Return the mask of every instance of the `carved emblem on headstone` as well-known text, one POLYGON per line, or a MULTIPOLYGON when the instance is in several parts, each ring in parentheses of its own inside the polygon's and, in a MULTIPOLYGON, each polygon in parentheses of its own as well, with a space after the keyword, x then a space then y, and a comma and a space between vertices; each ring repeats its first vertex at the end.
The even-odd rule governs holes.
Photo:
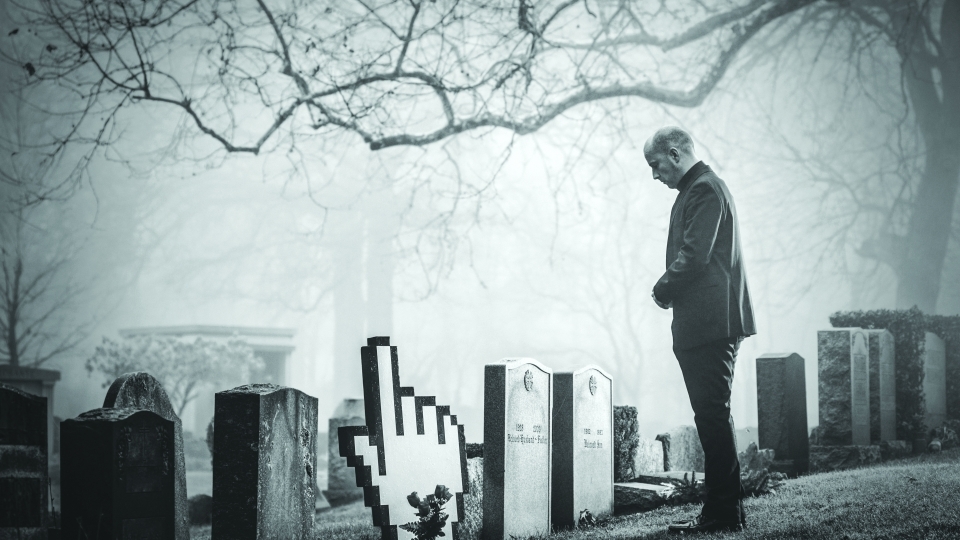
POLYGON ((527 391, 531 391, 533 387, 533 375, 531 371, 527 369, 524 376, 524 386, 527 391))
POLYGON ((597 382, 595 376, 590 375, 588 384, 591 395, 595 395, 597 390, 597 382))

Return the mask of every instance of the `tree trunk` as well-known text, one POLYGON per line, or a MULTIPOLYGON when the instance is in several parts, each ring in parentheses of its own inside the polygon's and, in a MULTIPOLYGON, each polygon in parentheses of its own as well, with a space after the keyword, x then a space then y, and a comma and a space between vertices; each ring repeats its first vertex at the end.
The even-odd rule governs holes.
POLYGON ((936 57, 931 57, 921 32, 915 31, 913 43, 900 49, 903 60, 903 73, 926 151, 924 172, 914 200, 907 233, 903 260, 900 267, 897 295, 897 308, 909 308, 915 305, 926 313, 935 313, 943 268, 948 246, 960 173, 960 38, 956 31, 960 26, 960 2, 945 2, 940 19, 940 49, 936 57))
POLYGON ((364 334, 364 305, 362 287, 363 226, 360 214, 357 210, 345 210, 336 214, 331 232, 338 239, 333 247, 334 267, 333 301, 334 305, 334 358, 332 403, 335 407, 343 398, 363 398, 362 376, 360 360, 360 347, 365 345, 364 334))

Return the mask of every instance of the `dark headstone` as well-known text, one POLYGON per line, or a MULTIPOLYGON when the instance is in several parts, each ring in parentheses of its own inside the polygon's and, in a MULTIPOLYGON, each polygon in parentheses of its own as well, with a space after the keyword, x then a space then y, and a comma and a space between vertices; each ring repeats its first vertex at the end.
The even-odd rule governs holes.
POLYGON ((552 493, 552 522, 555 527, 570 528, 578 524, 580 512, 587 509, 594 517, 604 517, 613 513, 614 454, 612 384, 611 377, 598 367, 588 366, 574 372, 560 372, 554 374, 552 493))
POLYGON ((328 469, 327 488, 324 493, 327 500, 331 506, 340 506, 363 498, 363 489, 356 485, 356 477, 353 469, 348 466, 347 459, 339 456, 339 428, 350 426, 365 426, 364 399, 344 399, 336 409, 333 415, 328 421, 328 469))
POLYGON ((484 414, 483 527, 485 540, 496 540, 549 534, 551 529, 551 429, 553 398, 552 370, 532 359, 509 359, 497 364, 485 365, 484 414))
POLYGON ((102 408, 86 412, 76 418, 65 420, 61 426, 61 458, 62 538, 95 538, 101 540, 124 540, 128 539, 171 540, 175 539, 175 513, 174 423, 153 412, 126 408, 102 408))
POLYGON ((831 446, 870 445, 870 396, 867 333, 859 327, 818 331, 819 436, 821 444, 831 446))
POLYGON ((773 450, 777 458, 783 460, 792 460, 796 469, 794 475, 808 471, 809 456, 804 359, 796 353, 791 354, 764 354, 756 360, 756 370, 758 429, 758 447, 773 450))
POLYGON ((292 539, 313 539, 314 519, 316 498, 314 493, 315 479, 318 400, 297 390, 271 384, 251 384, 216 393, 215 398, 216 429, 214 449, 212 538, 236 540, 275 538, 292 539))
POLYGON ((45 419, 47 431, 47 446, 46 453, 49 459, 59 452, 59 448, 56 444, 56 438, 55 434, 58 424, 53 414, 54 407, 55 383, 61 379, 61 371, 33 367, 19 366, 14 366, 7 364, 0 364, 0 383, 20 390, 26 393, 46 398, 46 412, 45 419))
POLYGON ((881 462, 881 448, 877 445, 838 445, 836 446, 811 446, 810 451, 810 471, 815 472, 825 472, 850 469, 881 462))
POLYGON ((935 429, 943 426, 946 416, 946 381, 945 358, 946 350, 944 340, 930 332, 925 332, 923 367, 924 376, 923 383, 923 388, 925 408, 924 421, 927 430, 935 429))
POLYGON ((121 375, 109 387, 103 403, 103 408, 127 408, 151 411, 174 423, 174 456, 175 524, 177 540, 190 540, 189 524, 189 508, 187 503, 186 472, 182 424, 180 419, 175 412, 167 394, 160 382, 147 372, 132 372, 121 375))
POLYGON ((895 364, 895 344, 894 337, 888 330, 867 330, 869 343, 870 395, 870 439, 875 442, 896 439, 896 387, 895 364))
POLYGON ((45 528, 47 524, 48 432, 47 419, 48 407, 46 398, 30 394, 0 383, 0 538, 45 538, 45 528))

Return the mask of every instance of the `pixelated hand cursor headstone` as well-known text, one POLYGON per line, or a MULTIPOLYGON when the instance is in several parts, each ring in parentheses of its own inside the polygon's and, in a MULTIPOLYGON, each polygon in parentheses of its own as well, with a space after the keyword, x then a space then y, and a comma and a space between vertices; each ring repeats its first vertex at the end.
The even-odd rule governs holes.
POLYGON ((463 519, 463 495, 468 489, 464 430, 447 406, 436 405, 435 397, 415 396, 414 387, 401 387, 397 347, 389 345, 389 337, 372 337, 361 351, 365 405, 366 425, 339 427, 339 452, 355 470, 358 486, 363 488, 365 505, 372 509, 373 525, 381 528, 383 540, 409 539, 415 536, 397 526, 417 521, 417 511, 407 500, 413 491, 423 496, 434 493, 437 486, 446 486, 453 495, 445 508, 449 517, 444 528, 444 538, 457 540, 458 526, 463 519))

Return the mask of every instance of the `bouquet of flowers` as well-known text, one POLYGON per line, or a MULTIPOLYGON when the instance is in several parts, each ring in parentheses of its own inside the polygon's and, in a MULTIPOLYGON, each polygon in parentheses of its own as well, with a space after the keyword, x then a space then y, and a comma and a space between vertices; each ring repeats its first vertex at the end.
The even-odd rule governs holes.
POLYGON ((415 491, 407 497, 408 504, 417 509, 416 516, 418 517, 417 521, 399 525, 400 528, 414 534, 417 540, 435 540, 439 537, 445 536, 443 529, 449 516, 444 510, 444 504, 452 498, 452 494, 445 485, 437 485, 433 494, 428 495, 422 500, 415 491))

